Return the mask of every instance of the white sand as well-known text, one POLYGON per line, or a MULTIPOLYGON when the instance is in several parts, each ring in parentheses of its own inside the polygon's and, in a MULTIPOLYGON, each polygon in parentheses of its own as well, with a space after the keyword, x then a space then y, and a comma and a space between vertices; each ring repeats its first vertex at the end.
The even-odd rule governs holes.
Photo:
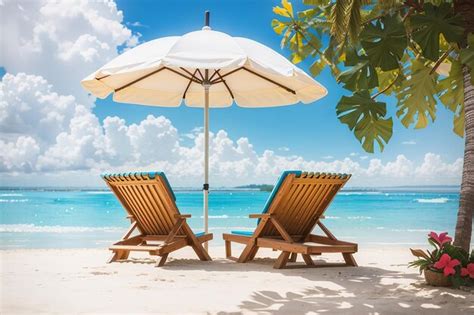
MULTIPOLYGON (((1 264, 0 309, 1 314, 34 313, 135 313, 220 314, 260 313, 265 314, 406 314, 410 313, 427 314, 445 314, 474 313, 474 296, 472 292, 426 286, 416 270, 406 268, 406 262, 412 259, 407 249, 361 248, 356 257, 360 267, 346 267, 274 270, 270 259, 260 259, 253 263, 239 264, 222 258, 224 251, 222 247, 213 247, 210 252, 214 259, 212 263, 197 261, 191 250, 185 249, 175 254, 165 267, 156 268, 149 256, 132 253, 129 262, 106 264, 109 253, 106 249, 26 250, 12 250, 0 251, 1 264)), ((262 251, 258 256, 275 256, 272 251, 262 251)), ((331 255, 329 260, 339 260, 339 255, 331 255)))

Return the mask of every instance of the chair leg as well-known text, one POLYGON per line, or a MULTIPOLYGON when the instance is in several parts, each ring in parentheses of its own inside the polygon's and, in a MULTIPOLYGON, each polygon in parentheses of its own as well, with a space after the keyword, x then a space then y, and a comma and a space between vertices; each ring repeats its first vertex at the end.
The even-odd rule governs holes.
POLYGON ((311 266, 315 265, 314 264, 313 259, 312 260, 311 255, 306 254, 302 254, 303 259, 306 264, 306 265, 311 266))
POLYGON ((297 253, 291 253, 291 255, 289 259, 289 262, 296 262, 297 258, 297 253))
POLYGON ((249 261, 250 261, 254 259, 259 249, 258 245, 257 247, 256 245, 255 247, 251 253, 250 252, 249 261))
POLYGON ((121 260, 125 260, 128 259, 130 251, 126 250, 128 251, 123 251, 122 254, 121 254, 119 259, 121 260))
POLYGON ((120 251, 114 251, 111 256, 107 262, 107 263, 111 263, 114 262, 119 259, 120 255, 120 251))
POLYGON ((244 263, 248 261, 250 259, 251 255, 255 249, 255 247, 257 247, 254 242, 249 242, 251 243, 247 244, 240 256, 238 260, 239 263, 244 263))
POLYGON ((226 240, 225 241, 225 248, 226 258, 228 258, 232 256, 231 243, 230 241, 226 240))
POLYGON ((212 260, 210 256, 206 250, 204 248, 201 243, 197 243, 199 244, 195 244, 191 245, 197 255, 201 261, 210 261, 212 260))
POLYGON ((275 263, 273 267, 275 269, 281 269, 285 267, 288 261, 289 257, 291 253, 289 252, 283 251, 278 258, 275 263))
POLYGON ((162 267, 166 262, 168 255, 169 254, 166 254, 162 255, 160 259, 157 262, 155 266, 158 267, 162 267))
POLYGON ((345 261, 348 266, 356 266, 354 267, 358 266, 357 263, 354 258, 352 254, 346 253, 344 253, 342 254, 345 261))

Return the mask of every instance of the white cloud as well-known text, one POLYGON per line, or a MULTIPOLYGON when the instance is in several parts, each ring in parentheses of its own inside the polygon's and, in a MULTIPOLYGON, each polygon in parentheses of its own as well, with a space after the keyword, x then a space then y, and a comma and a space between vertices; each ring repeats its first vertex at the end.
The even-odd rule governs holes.
POLYGON ((0 57, 0 65, 5 67, 8 73, 14 74, 24 72, 31 74, 40 75, 45 78, 54 86, 56 90, 64 95, 72 94, 83 103, 87 101, 87 94, 79 86, 80 80, 97 69, 118 54, 118 48, 132 46, 138 43, 139 34, 133 34, 131 30, 122 24, 123 14, 117 7, 114 1, 108 0, 85 1, 81 0, 55 1, 40 0, 36 1, 26 0, 6 0, 1 4, 2 17, 1 26, 3 30, 0 37, 1 52, 0 57))
POLYGON ((456 159, 453 163, 447 163, 442 160, 441 156, 433 153, 427 153, 424 157, 423 163, 415 169, 415 173, 417 177, 426 179, 427 181, 431 180, 436 181, 442 181, 446 180, 451 177, 453 173, 461 175, 463 166, 463 159, 461 158, 456 159))
POLYGON ((150 26, 146 25, 145 25, 138 21, 134 21, 136 22, 127 22, 126 24, 127 26, 138 27, 144 27, 148 28, 150 26))
POLYGON ((0 171, 7 171, 13 169, 22 172, 29 172, 33 170, 40 150, 39 146, 36 142, 32 137, 24 136, 20 136, 13 142, 5 142, 0 140, 0 160, 0 171))
POLYGON ((279 147, 278 150, 281 151, 287 152, 291 150, 287 147, 285 146, 281 146, 283 147, 279 147))
POLYGON ((328 160, 333 159, 335 158, 331 155, 326 155, 328 156, 323 156, 322 159, 328 160))
MULTIPOLYGON (((9 32, 3 32, 0 41, 2 52, 0 63, 7 71, 0 84, 0 169, 2 180, 9 184, 48 185, 94 185, 100 183, 99 173, 103 171, 165 170, 175 186, 197 186, 202 183, 203 163, 203 135, 200 127, 181 135, 193 141, 186 145, 180 138, 180 132, 167 117, 149 116, 141 122, 129 124, 119 117, 107 117, 101 122, 93 112, 93 99, 86 96, 79 86, 79 80, 118 54, 117 51, 136 44, 140 35, 132 33, 123 23, 123 15, 112 1, 7 1, 2 5, 2 26, 9 32), (22 182, 22 175, 28 173, 28 183, 22 182)), ((279 148, 286 154, 282 155, 270 150, 257 151, 247 137, 232 139, 224 129, 210 135, 211 146, 210 151, 211 184, 231 186, 248 183, 272 183, 284 169, 352 173, 351 185, 441 184, 459 183, 462 165, 461 158, 451 163, 432 153, 426 154, 422 164, 416 165, 402 154, 393 161, 384 162, 378 159, 356 160, 357 152, 342 160, 326 155, 322 161, 289 154, 286 147, 279 148)))
POLYGON ((28 75, 21 73, 15 76, 8 73, 7 72, 0 83, 0 132, 7 134, 20 134, 33 136, 39 142, 45 142, 50 143, 54 141, 57 134, 66 129, 75 113, 76 104, 75 97, 71 95, 60 95, 51 89, 53 88, 42 76, 28 75))
POLYGON ((408 140, 410 141, 403 141, 402 144, 405 145, 416 145, 416 141, 412 140, 408 140))
POLYGON ((359 153, 357 153, 353 152, 349 154, 351 155, 349 156, 354 157, 359 155, 359 153))
POLYGON ((362 160, 365 160, 369 158, 368 156, 360 156, 361 161, 362 160))

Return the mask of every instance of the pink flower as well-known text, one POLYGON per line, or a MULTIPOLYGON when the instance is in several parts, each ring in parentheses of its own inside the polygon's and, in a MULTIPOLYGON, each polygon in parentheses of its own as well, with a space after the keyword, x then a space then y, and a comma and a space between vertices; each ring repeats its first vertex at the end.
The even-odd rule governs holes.
POLYGON ((469 263, 467 266, 467 268, 462 268, 461 271, 461 276, 466 277, 464 276, 468 276, 472 279, 474 279, 474 263, 469 263))
POLYGON ((438 234, 434 232, 430 232, 429 237, 430 238, 442 247, 446 243, 450 243, 452 240, 452 238, 446 235, 449 234, 446 232, 438 234))
POLYGON ((459 260, 455 259, 451 259, 451 257, 447 254, 443 254, 439 260, 439 261, 434 264, 434 267, 441 270, 442 269, 445 276, 454 275, 455 271, 454 267, 458 266, 460 264, 459 260))

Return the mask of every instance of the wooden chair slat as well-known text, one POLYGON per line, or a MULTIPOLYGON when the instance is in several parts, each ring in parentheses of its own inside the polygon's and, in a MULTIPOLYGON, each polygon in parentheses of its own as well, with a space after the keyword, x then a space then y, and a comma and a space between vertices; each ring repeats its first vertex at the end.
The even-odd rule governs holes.
POLYGON ((169 253, 186 246, 191 246, 201 260, 211 260, 206 250, 202 247, 202 243, 210 241, 213 236, 209 233, 197 237, 193 232, 186 221, 189 216, 181 216, 174 199, 174 195, 161 175, 152 176, 149 174, 138 173, 106 175, 102 177, 133 220, 132 224, 121 240, 109 248, 114 253, 109 263, 120 259, 127 259, 130 251, 147 251, 151 254, 160 256, 155 266, 162 266, 166 261, 169 253), (131 236, 135 228, 139 231, 139 235, 131 236))
POLYGON ((302 254, 306 265, 310 267, 316 266, 310 256, 325 253, 341 253, 347 266, 357 266, 352 254, 357 252, 357 244, 337 240, 320 221, 323 217, 326 210, 338 192, 352 176, 346 174, 303 172, 298 176, 294 173, 287 174, 267 209, 267 215, 262 216, 252 236, 224 234, 226 253, 227 258, 231 256, 231 242, 242 243, 246 245, 238 260, 240 262, 246 262, 253 259, 259 247, 266 247, 282 251, 273 268, 284 268, 288 262, 293 262, 296 254, 302 254), (320 236, 311 234, 317 224, 327 236, 320 236))

